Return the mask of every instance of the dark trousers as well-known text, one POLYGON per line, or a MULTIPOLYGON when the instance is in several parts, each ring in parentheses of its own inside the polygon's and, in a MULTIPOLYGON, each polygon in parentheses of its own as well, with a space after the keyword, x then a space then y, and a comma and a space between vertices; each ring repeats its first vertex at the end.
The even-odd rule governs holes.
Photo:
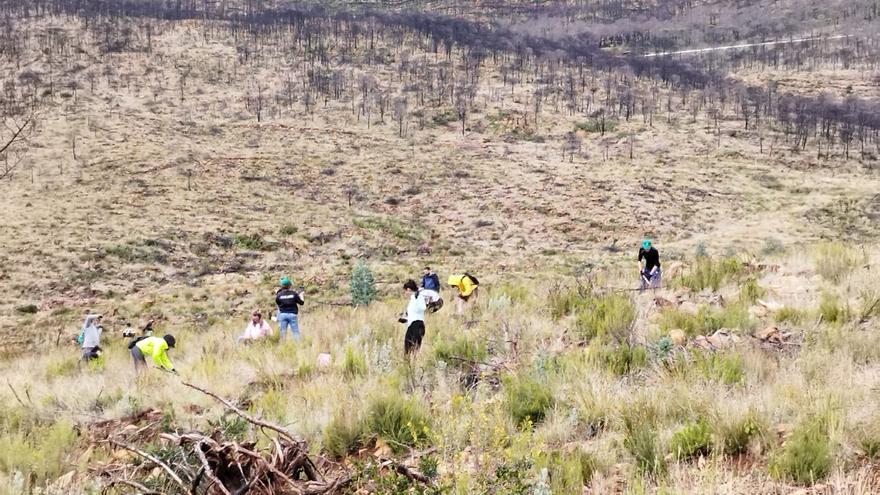
POLYGON ((407 329, 405 336, 404 346, 405 354, 409 354, 416 351, 420 348, 425 331, 425 325, 423 321, 417 321, 412 322, 407 329))

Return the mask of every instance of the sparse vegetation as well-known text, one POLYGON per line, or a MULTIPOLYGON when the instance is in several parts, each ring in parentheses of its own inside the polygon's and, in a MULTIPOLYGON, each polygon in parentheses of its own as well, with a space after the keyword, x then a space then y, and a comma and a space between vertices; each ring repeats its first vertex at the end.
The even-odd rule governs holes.
POLYGON ((708 422, 704 418, 700 418, 694 422, 686 425, 676 431, 672 437, 670 444, 670 450, 677 459, 690 459, 701 456, 706 456, 711 452, 712 444, 711 430, 708 422))
POLYGON ((521 426, 537 424, 543 420, 554 403, 554 398, 547 384, 527 375, 507 376, 504 381, 504 389, 506 398, 505 407, 507 412, 516 424, 521 426))
POLYGON ((822 418, 814 418, 801 423, 771 459, 769 468, 772 476, 800 484, 808 485, 824 479, 831 471, 833 461, 831 444, 828 435, 827 426, 822 418))
POLYGON ((698 256, 689 271, 675 280, 676 284, 694 291, 701 291, 705 289, 709 289, 716 291, 725 283, 739 276, 742 271, 742 265, 740 261, 734 258, 724 258, 715 260, 707 256, 698 256))

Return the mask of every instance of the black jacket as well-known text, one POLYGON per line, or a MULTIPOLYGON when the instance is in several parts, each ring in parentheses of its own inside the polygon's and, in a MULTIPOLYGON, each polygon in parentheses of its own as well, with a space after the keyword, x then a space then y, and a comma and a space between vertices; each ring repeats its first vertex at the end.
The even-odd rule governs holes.
POLYGON ((276 304, 280 313, 287 313, 298 314, 299 306, 304 304, 304 302, 297 292, 289 288, 279 290, 276 294, 276 304))

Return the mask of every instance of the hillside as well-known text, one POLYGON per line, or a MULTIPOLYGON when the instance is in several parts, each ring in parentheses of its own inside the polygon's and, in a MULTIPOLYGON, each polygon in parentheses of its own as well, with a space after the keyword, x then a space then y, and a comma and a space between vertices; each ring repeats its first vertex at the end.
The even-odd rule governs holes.
MULTIPOLYGON (((309 5, 287 2, 58 2, 6 2, 0 50, 2 144, 25 122, 24 132, 0 157, 1 367, 8 378, 0 435, 0 492, 17 493, 54 485, 57 493, 93 493, 122 475, 162 493, 178 493, 158 472, 147 473, 101 441, 109 439, 89 434, 95 423, 156 409, 165 432, 221 429, 228 438, 247 438, 220 404, 158 372, 135 380, 120 331, 153 318, 182 342, 174 354, 183 381, 199 384, 307 440, 311 454, 360 479, 345 490, 389 493, 440 488, 456 493, 539 493, 544 481, 557 493, 852 493, 873 493, 876 449, 873 336, 876 324, 875 252, 880 213, 878 161, 876 6, 866 0, 821 10, 812 2, 594 2, 502 3, 422 2, 309 5), (466 270, 479 275, 486 293, 466 320, 454 319, 452 305, 429 318, 425 345, 414 365, 403 360, 399 286, 429 263, 444 276, 466 270), (271 310, 274 283, 285 274, 307 288, 303 342, 243 348, 232 344, 253 309, 271 310), (106 355, 96 366, 78 368, 71 340, 88 312, 106 313, 106 355), (642 238, 654 239, 666 262, 668 287, 655 294, 636 293, 635 255, 642 238), (437 472, 431 483, 391 488, 385 468, 369 471, 374 456, 437 472), (362 260, 378 279, 379 302, 349 310, 349 273, 362 260), (643 57, 647 53, 760 41, 815 36, 817 41, 671 57, 643 57), (405 404, 412 423, 390 437, 371 418, 387 402, 405 404), (738 337, 730 347, 701 350, 699 343, 719 329, 738 337), (795 445, 802 440, 821 468, 801 468, 795 445), (675 453, 686 435, 700 437, 693 453, 675 453), (764 331, 775 324, 786 338, 768 343, 764 331), (316 368, 317 355, 331 354, 330 368, 316 368), (517 412, 516 402, 541 411, 517 412)), ((153 450, 169 448, 153 433, 117 437, 153 450)))

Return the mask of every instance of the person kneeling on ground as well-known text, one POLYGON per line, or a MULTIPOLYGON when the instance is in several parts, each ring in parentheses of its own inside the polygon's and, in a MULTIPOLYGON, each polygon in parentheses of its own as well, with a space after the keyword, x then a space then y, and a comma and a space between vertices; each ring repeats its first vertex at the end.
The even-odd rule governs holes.
POLYGON ((252 318, 242 335, 238 337, 237 342, 250 343, 268 337, 271 333, 271 328, 267 322, 262 319, 262 314, 258 311, 254 311, 252 314, 252 318))
POLYGON ((298 320, 298 316, 299 306, 304 304, 303 294, 304 290, 301 288, 299 293, 291 288, 292 284, 288 277, 283 277, 280 282, 281 289, 276 294, 276 303, 278 310, 277 319, 279 326, 279 340, 283 341, 289 327, 292 337, 296 340, 300 339, 298 320))
POLYGON ((458 316, 464 314, 466 306, 472 303, 477 297, 479 282, 475 277, 466 272, 461 275, 451 275, 448 280, 448 284, 452 287, 458 290, 458 295, 456 299, 456 308, 458 316))
POLYGON ((164 370, 176 373, 175 369, 167 355, 167 351, 175 347, 176 341, 173 335, 167 334, 163 337, 143 337, 136 339, 129 344, 136 372, 139 373, 146 369, 146 356, 149 356, 154 364, 164 370))
POLYGON ((103 316, 99 314, 91 314, 86 317, 81 331, 79 340, 81 345, 82 359, 86 361, 97 359, 100 355, 100 338, 103 328, 99 325, 103 316))
POLYGON ((638 254, 639 267, 641 280, 640 291, 649 288, 655 289, 660 287, 661 281, 661 270, 659 256, 659 252, 652 245, 651 240, 644 240, 638 254), (644 265, 641 264, 644 259, 644 265))
POLYGON ((419 350, 425 333, 424 317, 427 306, 425 299, 419 293, 419 288, 414 280, 407 280, 403 286, 404 292, 409 298, 408 304, 405 312, 399 319, 400 322, 405 324, 407 328, 404 341, 404 353, 408 356, 419 350))

